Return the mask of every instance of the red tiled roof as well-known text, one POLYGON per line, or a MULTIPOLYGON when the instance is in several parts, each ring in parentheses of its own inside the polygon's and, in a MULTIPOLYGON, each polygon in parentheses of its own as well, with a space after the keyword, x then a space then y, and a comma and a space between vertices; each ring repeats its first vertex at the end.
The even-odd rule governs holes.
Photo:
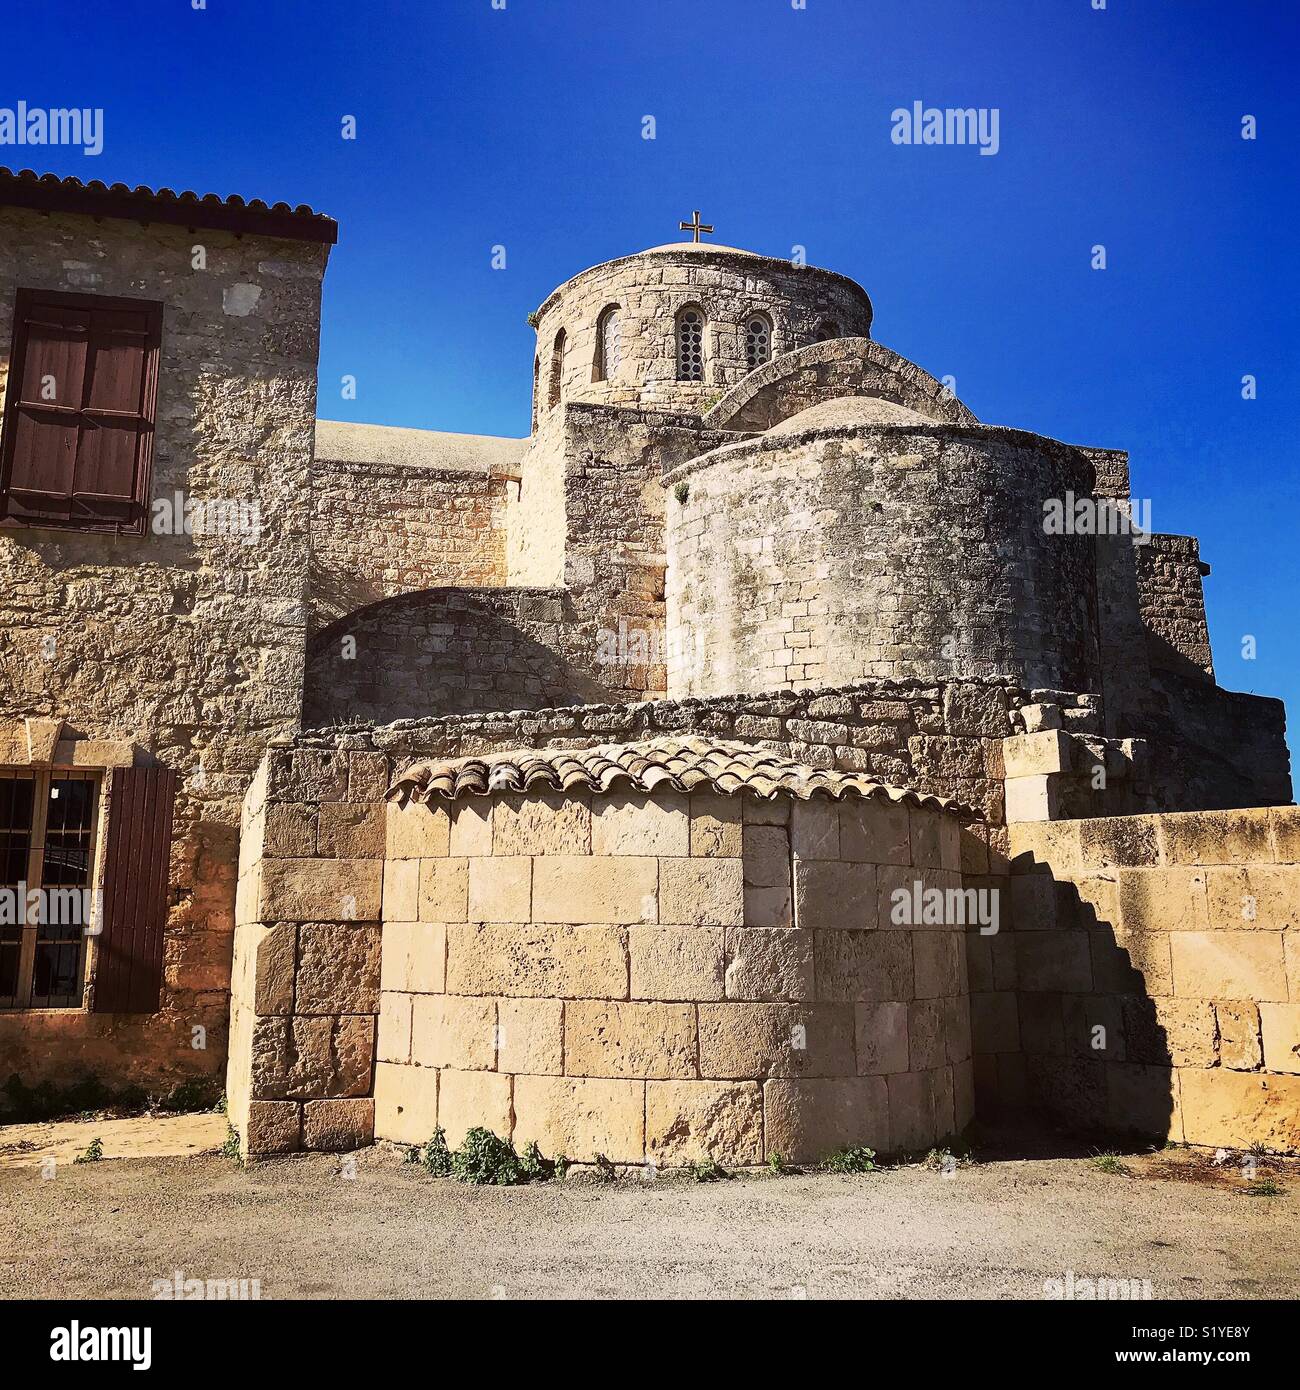
POLYGON ((283 202, 270 205, 258 199, 247 201, 235 194, 228 197, 162 188, 154 190, 142 185, 133 189, 122 183, 107 185, 97 179, 86 183, 78 178, 0 168, 0 205, 50 212, 63 212, 253 234, 334 245, 338 236, 338 223, 304 204, 294 208, 283 202))

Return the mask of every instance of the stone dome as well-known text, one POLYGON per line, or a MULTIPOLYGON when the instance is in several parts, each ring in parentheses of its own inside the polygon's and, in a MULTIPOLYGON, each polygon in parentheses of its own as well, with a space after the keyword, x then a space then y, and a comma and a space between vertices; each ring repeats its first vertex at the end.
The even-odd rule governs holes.
POLYGON ((766 432, 767 438, 778 438, 843 429, 870 428, 885 425, 934 425, 934 421, 905 406, 880 397, 851 396, 820 402, 795 413, 766 432))

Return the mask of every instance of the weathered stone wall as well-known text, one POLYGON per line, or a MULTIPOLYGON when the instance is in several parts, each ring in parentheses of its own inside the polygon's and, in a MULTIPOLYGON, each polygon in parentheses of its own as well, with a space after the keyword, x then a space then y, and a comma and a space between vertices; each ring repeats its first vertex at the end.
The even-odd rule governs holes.
POLYGON ((389 807, 375 1105, 375 1137, 422 1144, 439 1124, 453 1146, 475 1125, 574 1160, 675 1165, 710 1157, 725 1164, 757 1164, 774 1155, 807 1163, 845 1146, 867 1145, 883 1152, 923 1150, 963 1129, 974 1113, 962 933, 939 925, 914 930, 893 920, 893 889, 959 885, 959 822, 941 812, 869 802, 770 802, 698 791, 692 794, 534 795, 466 799, 452 805, 389 807))
POLYGON ((1204 1145, 1300 1151, 1300 808, 1129 817, 1011 826, 1013 933, 971 954, 972 1008, 981 1100, 994 1094, 1080 1128, 1111 1129, 1204 1145))
POLYGON ((1043 500, 1090 491, 1092 466, 1071 448, 1013 430, 882 424, 775 436, 718 449, 668 475, 668 623, 671 632, 669 691, 676 696, 830 684, 873 677, 1009 676, 1026 684, 1064 689, 1097 689, 1096 633, 1093 619, 1094 555, 1091 537, 1043 534, 1043 500))
POLYGON ((822 322, 834 322, 838 336, 869 336, 872 314, 869 298, 857 284, 837 273, 743 252, 685 244, 618 259, 584 271, 557 288, 537 310, 538 389, 535 419, 540 422, 547 413, 552 356, 557 333, 565 331, 560 399, 700 411, 746 374, 745 321, 754 312, 765 312, 773 323, 772 357, 812 342, 822 322), (676 314, 687 305, 699 306, 705 315, 703 381, 678 382, 675 332, 676 314), (608 306, 618 306, 620 321, 620 362, 611 379, 594 381, 597 321, 608 306))
POLYGON ((313 463, 310 586, 313 631, 380 599, 441 586, 490 587, 506 583, 506 478, 481 469, 441 469, 380 463, 333 462, 319 457, 313 463))
POLYGON ((67 1009, 48 1021, 23 1014, 0 1015, 0 1073, 68 1080, 71 1059, 109 1081, 162 1087, 187 1076, 216 1074, 224 1058, 240 800, 269 737, 296 726, 302 706, 309 499, 323 246, 260 237, 0 208, 0 394, 7 376, 17 286, 151 299, 164 303, 152 485, 154 499, 255 505, 261 518, 258 535, 181 533, 122 537, 62 530, 5 530, 0 542, 0 718, 57 717, 86 739, 125 740, 182 774, 176 812, 162 1007, 158 1016, 107 1016, 67 1009), (206 1049, 191 1047, 191 1027, 206 1028, 206 1049), (206 248, 206 270, 192 267, 196 245, 206 248))
POLYGON ((1193 537, 1152 533, 1146 543, 1135 547, 1141 617, 1147 630, 1149 661, 1153 667, 1173 670, 1187 676, 1202 675, 1213 679, 1214 673, 1205 607, 1202 579, 1210 569, 1200 561, 1198 541, 1193 537))

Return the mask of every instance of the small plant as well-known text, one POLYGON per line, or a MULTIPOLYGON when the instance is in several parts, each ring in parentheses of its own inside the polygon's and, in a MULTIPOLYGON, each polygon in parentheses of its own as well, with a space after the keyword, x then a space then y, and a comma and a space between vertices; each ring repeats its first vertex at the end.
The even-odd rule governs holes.
POLYGON ((856 1174, 876 1171, 876 1151, 865 1147, 849 1147, 829 1155, 822 1165, 826 1171, 841 1174, 856 1174))
POLYGON ((724 1169, 713 1159, 707 1159, 689 1164, 689 1171, 697 1182, 712 1182, 730 1179, 732 1175, 724 1169))
POLYGON ((196 1078, 189 1078, 176 1085, 160 1104, 160 1108, 166 1111, 188 1113, 210 1110, 218 1104, 224 1114, 224 1094, 217 1096, 212 1081, 196 1078))
POLYGON ((223 1156, 230 1159, 238 1165, 242 1166, 242 1159, 240 1141, 240 1136, 233 1126, 228 1123, 227 1128, 227 1135, 220 1151, 223 1156))
POLYGON ((1103 1152, 1093 1156, 1091 1160, 1092 1165, 1100 1172, 1113 1175, 1127 1175, 1129 1171, 1117 1154, 1110 1152, 1103 1152))
POLYGON ((549 1164, 543 1159, 536 1141, 530 1141, 518 1159, 523 1182, 544 1181, 554 1166, 549 1164))
POLYGON ((1264 1177, 1247 1184, 1243 1189, 1244 1195, 1255 1196, 1272 1197, 1285 1195, 1285 1189, 1272 1178, 1264 1177))
POLYGON ((674 486, 673 493, 674 497, 679 504, 685 504, 689 497, 689 484, 684 480, 679 482, 674 486))
POLYGON ((615 1182, 617 1175, 613 1163, 602 1153, 597 1153, 594 1158, 598 1180, 607 1183, 615 1182))
POLYGON ((540 320, 540 313, 537 311, 530 311, 526 317, 529 328, 536 329, 540 320))
POLYGON ((451 1173, 457 1180, 475 1185, 516 1185, 526 1180, 517 1153, 510 1142, 481 1127, 474 1127, 468 1131, 461 1147, 451 1157, 451 1173))
POLYGON ((444 1129, 439 1125, 424 1147, 422 1158, 423 1167, 433 1176, 444 1177, 452 1173, 452 1155, 447 1146, 444 1129))
POLYGON ((774 1152, 767 1158, 767 1165, 769 1169, 773 1174, 778 1176, 786 1174, 791 1171, 787 1165, 784 1158, 780 1153, 774 1152))
POLYGON ((75 1164, 98 1162, 103 1158, 103 1146, 102 1141, 99 1137, 95 1137, 81 1154, 74 1159, 75 1164))
POLYGON ((935 1147, 930 1150, 922 1161, 922 1166, 930 1171, 943 1172, 951 1172, 957 1168, 973 1165, 974 1160, 969 1151, 963 1148, 935 1147))
POLYGON ((421 1148, 417 1145, 412 1145, 405 1148, 403 1160, 405 1164, 418 1165, 421 1161, 421 1148))
POLYGON ((560 1155, 554 1160, 553 1171, 553 1175, 557 1181, 564 1181, 567 1175, 570 1165, 570 1160, 564 1155, 560 1155))

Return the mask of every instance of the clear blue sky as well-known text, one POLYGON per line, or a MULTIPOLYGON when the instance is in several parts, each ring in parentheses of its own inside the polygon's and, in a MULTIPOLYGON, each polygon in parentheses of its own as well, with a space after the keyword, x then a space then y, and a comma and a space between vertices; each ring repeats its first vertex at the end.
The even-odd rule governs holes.
POLYGON ((849 273, 874 297, 877 338, 956 386, 980 418, 1131 452, 1135 496, 1152 498, 1154 529, 1201 536, 1218 677, 1228 687, 1284 696, 1300 720, 1297 404, 1300 396, 1297 152, 1300 147, 1300 6, 1292 0, 1107 0, 922 0, 696 0, 508 0, 503 12, 486 0, 211 0, 198 12, 188 0, 50 0, 6 6, 0 61, 0 104, 103 106, 104 153, 0 149, 0 159, 90 177, 310 203, 342 224, 325 285, 320 411, 324 416, 482 433, 527 434, 532 341, 524 316, 558 283, 589 264, 677 238, 676 222, 698 206, 725 242, 780 256, 802 243, 811 262, 849 273), (892 145, 890 112, 913 103, 999 108, 1001 151, 892 145), (342 374, 358 376, 358 400, 340 400, 342 374), (1258 140, 1239 138, 1245 113, 1258 117, 1258 140), (1258 400, 1241 400, 1241 377, 1258 377, 1258 400), (1108 269, 1089 268, 1094 243, 1107 246, 1108 269), (1257 660, 1240 659, 1244 633, 1258 638, 1257 660), (508 269, 489 268, 493 244, 506 246, 508 269), (343 115, 357 117, 357 140, 339 138, 343 115), (656 116, 657 140, 640 138, 644 115, 656 116))

